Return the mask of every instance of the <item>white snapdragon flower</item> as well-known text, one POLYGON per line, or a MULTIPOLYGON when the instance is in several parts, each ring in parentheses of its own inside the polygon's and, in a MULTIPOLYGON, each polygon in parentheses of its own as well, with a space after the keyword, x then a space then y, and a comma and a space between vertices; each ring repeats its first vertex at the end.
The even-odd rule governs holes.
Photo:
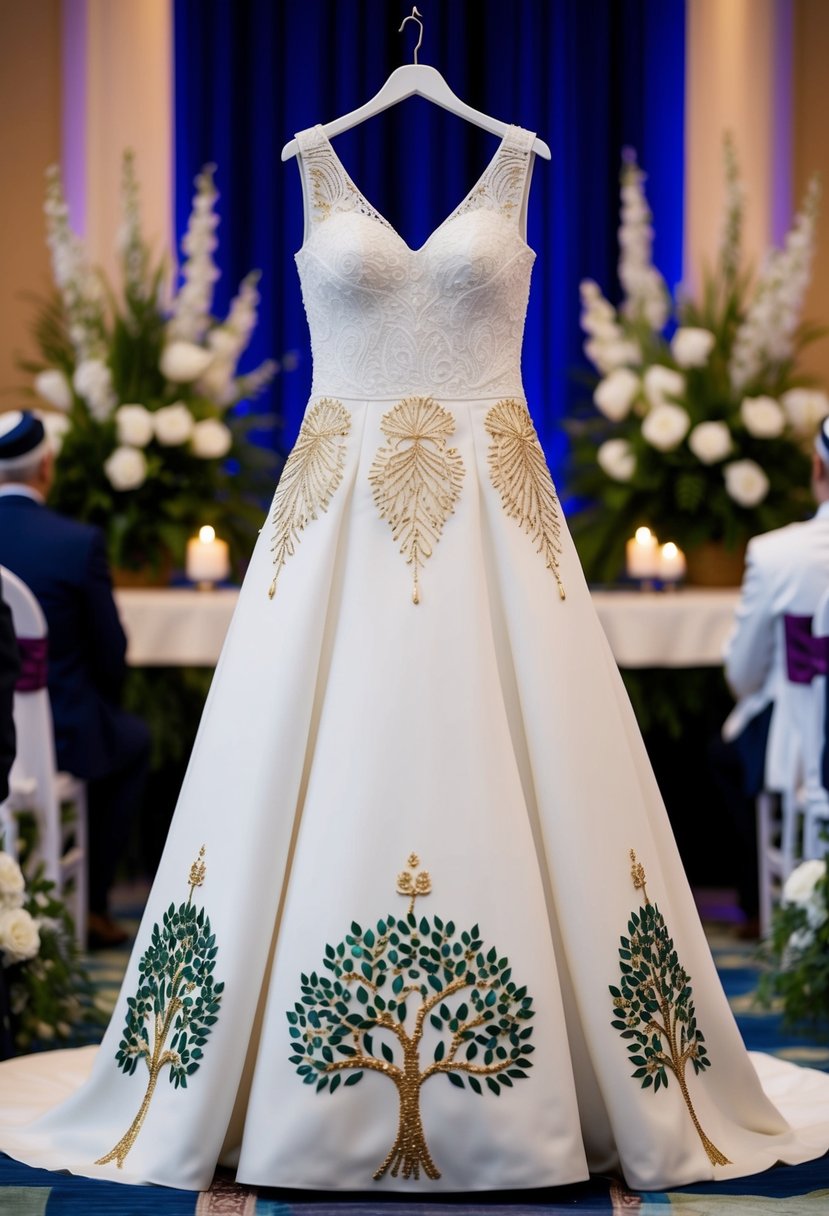
POLYGON ((671 398, 680 398, 685 394, 686 382, 685 377, 680 373, 663 365, 655 364, 646 369, 643 379, 644 393, 651 406, 658 406, 663 404, 671 398))
POLYGON ((194 425, 194 418, 187 406, 182 402, 178 402, 171 405, 163 407, 153 413, 152 417, 156 436, 159 443, 165 446, 179 446, 187 442, 193 433, 194 425))
POLYGON ((706 365, 716 340, 715 336, 711 331, 697 327, 684 326, 677 329, 671 342, 671 350, 674 357, 679 366, 685 368, 702 367, 706 365))
POLYGON ((77 394, 85 401, 92 416, 99 421, 105 421, 111 414, 117 402, 113 387, 111 370, 103 360, 98 358, 91 358, 80 362, 73 373, 73 386, 77 394))
POLYGON ((64 414, 51 411, 38 414, 46 432, 46 435, 53 453, 57 455, 62 448, 64 437, 71 427, 70 419, 64 414))
POLYGON ((134 153, 128 149, 123 153, 121 179, 121 224, 117 233, 116 246, 122 261, 125 288, 128 298, 143 300, 147 298, 148 276, 148 252, 141 235, 139 189, 135 169, 134 153))
POLYGON ((46 216, 47 242, 51 255, 54 280, 66 314, 69 337, 78 360, 101 357, 105 352, 103 294, 101 282, 90 265, 85 245, 70 226, 68 209, 58 166, 51 166, 47 171, 47 186, 44 210, 46 216))
POLYGON ((37 924, 28 911, 21 907, 15 907, 0 911, 0 950, 4 957, 4 964, 8 966, 36 957, 40 949, 40 937, 37 924))
POLYGON ((621 312, 632 319, 644 319, 652 330, 660 331, 666 323, 669 309, 669 296, 663 279, 652 263, 653 230, 651 226, 651 215, 645 195, 644 186, 646 175, 639 169, 633 151, 628 149, 625 153, 621 179, 621 226, 619 230, 620 257, 618 270, 625 297, 621 312))
POLYGON ((613 421, 619 421, 626 417, 641 387, 639 377, 627 367, 618 367, 597 385, 593 395, 594 403, 601 413, 613 421))
POLYGON ((597 451, 597 460, 600 466, 607 476, 617 481, 624 482, 629 481, 635 472, 636 464, 635 455, 629 442, 621 438, 612 438, 601 444, 597 451))
POLYGON ((649 444, 660 451, 670 451, 677 447, 687 433, 690 426, 690 418, 686 410, 680 406, 670 403, 656 405, 647 415, 642 424, 642 435, 649 444))
POLYGON ((767 365, 777 366, 791 356, 796 331, 806 291, 810 282, 820 193, 819 179, 813 178, 808 187, 803 206, 785 240, 783 248, 769 253, 760 272, 747 313, 735 336, 729 368, 732 387, 738 392, 756 379, 767 365))
POLYGON ((754 398, 745 398, 742 403, 740 409, 741 418, 750 435, 756 438, 775 438, 783 432, 786 422, 786 416, 780 405, 773 399, 767 396, 762 396, 754 398))
POLYGON ((793 432, 800 438, 812 438, 821 422, 829 413, 829 396, 821 390, 802 388, 793 388, 782 395, 780 401, 793 432))
POLYGON ((40 372, 34 378, 34 388, 39 397, 57 409, 68 411, 71 407, 73 398, 71 386, 64 372, 58 369, 52 368, 40 372))
POLYGON ((25 880, 21 868, 15 859, 9 854, 5 852, 0 852, 0 908, 13 908, 22 906, 25 889, 25 880))
POLYGON ((139 488, 146 480, 147 468, 146 459, 143 452, 138 449, 124 445, 120 445, 114 450, 104 463, 104 470, 107 477, 114 489, 124 492, 139 488))
POLYGON ((692 429, 688 437, 688 445, 693 454, 704 464, 712 464, 724 459, 730 452, 732 448, 732 440, 730 431, 726 423, 719 421, 707 421, 699 424, 692 429))
POLYGON ((206 419, 196 423, 193 429, 191 444, 192 450, 197 457, 204 459, 219 459, 225 456, 230 451, 232 444, 232 433, 226 425, 217 419, 206 419))
POLYGON ((738 505, 748 508, 754 507, 764 500, 768 493, 770 483, 767 476, 757 463, 747 458, 727 464, 724 469, 725 488, 728 494, 738 505))
POLYGON ((624 330, 618 320, 616 311, 603 295, 597 284, 591 280, 583 280, 579 287, 582 305, 581 325, 588 337, 584 347, 585 353, 602 375, 607 375, 615 369, 628 365, 637 365, 641 363, 641 352, 636 342, 626 337, 624 330))
POLYGON ((202 340, 209 327, 214 285, 220 274, 212 256, 217 246, 215 231, 219 221, 215 206, 218 196, 213 180, 214 165, 204 167, 196 179, 196 190, 186 232, 182 242, 182 249, 186 257, 182 271, 183 283, 172 304, 172 315, 167 327, 168 337, 196 343, 202 340))
POLYGON ((192 383, 205 373, 212 362, 214 357, 213 353, 193 343, 185 341, 174 341, 165 346, 160 359, 160 370, 167 380, 173 383, 192 383))
POLYGON ((154 434, 153 418, 151 413, 143 404, 131 403, 120 406, 116 411, 115 418, 119 443, 130 447, 143 448, 150 442, 154 434))

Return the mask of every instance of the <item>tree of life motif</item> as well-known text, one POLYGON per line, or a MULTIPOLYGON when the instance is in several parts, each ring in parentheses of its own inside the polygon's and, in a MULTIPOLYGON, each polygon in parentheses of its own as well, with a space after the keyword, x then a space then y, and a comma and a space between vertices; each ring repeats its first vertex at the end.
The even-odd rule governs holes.
POLYGON ((172 902, 164 914, 161 926, 154 924, 150 942, 139 963, 139 982, 135 995, 128 999, 125 1026, 115 1059, 126 1076, 134 1074, 142 1058, 149 1074, 146 1092, 133 1122, 114 1148, 95 1164, 123 1163, 142 1127, 162 1071, 169 1067, 169 1080, 175 1088, 187 1086, 187 1079, 199 1069, 204 1046, 218 1016, 224 984, 213 980, 217 948, 205 908, 198 908, 192 903, 194 889, 203 885, 206 871, 203 845, 189 872, 190 891, 187 902, 176 907, 172 902))
POLYGON ((634 888, 643 892, 644 906, 630 916, 627 936, 620 936, 620 987, 609 985, 614 1009, 613 1025, 629 1043, 630 1063, 636 1067, 631 1076, 640 1080, 642 1089, 653 1087, 654 1092, 668 1085, 668 1072, 674 1074, 694 1127, 712 1164, 722 1166, 730 1163, 703 1131, 694 1109, 685 1078, 686 1065, 690 1062, 696 1075, 701 1073, 712 1064, 704 1043, 704 1036, 697 1024, 690 978, 680 963, 662 914, 648 898, 644 868, 631 850, 631 875, 634 888))
POLYGON ((396 1140, 373 1176, 376 1181, 386 1175, 419 1178, 421 1168, 430 1180, 441 1177, 427 1145, 420 1110, 420 1089, 429 1079, 443 1074, 453 1086, 481 1095, 487 1090, 496 1096, 527 1076, 532 1063, 532 998, 512 980, 509 960, 492 947, 486 951, 477 924, 459 934, 453 921, 415 916, 415 901, 431 892, 431 880, 414 853, 397 881, 397 893, 410 898, 407 914, 400 916, 389 915, 364 930, 356 921, 339 945, 325 945, 324 972, 301 976, 301 998, 288 1013, 291 1061, 304 1083, 332 1095, 340 1085, 354 1086, 366 1071, 385 1075, 398 1087, 399 1119, 396 1140))

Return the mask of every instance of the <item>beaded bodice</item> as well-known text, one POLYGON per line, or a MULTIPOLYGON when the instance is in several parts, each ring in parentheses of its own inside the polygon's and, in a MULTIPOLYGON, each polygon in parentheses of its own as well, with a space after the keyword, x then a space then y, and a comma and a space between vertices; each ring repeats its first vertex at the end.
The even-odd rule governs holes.
POLYGON ((523 395, 519 362, 534 254, 522 236, 520 218, 528 179, 533 133, 510 126, 489 165, 462 203, 439 225, 419 249, 412 249, 352 183, 320 125, 298 134, 308 222, 306 239, 296 258, 311 337, 314 371, 312 393, 352 398, 393 398, 418 393, 463 399, 523 395))

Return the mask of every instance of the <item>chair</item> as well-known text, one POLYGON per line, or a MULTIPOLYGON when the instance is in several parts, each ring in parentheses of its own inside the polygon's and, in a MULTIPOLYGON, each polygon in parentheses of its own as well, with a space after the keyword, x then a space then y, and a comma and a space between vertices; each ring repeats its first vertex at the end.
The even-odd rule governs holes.
POLYGON ((804 790, 803 859, 807 860, 824 857, 829 849, 829 792, 825 785, 824 756, 829 728, 827 717, 827 681, 829 677, 829 591, 822 598, 814 617, 813 628, 816 672, 812 680, 812 713, 809 731, 804 741, 804 790))
POLYGON ((779 792, 764 789, 757 799, 757 832, 759 879, 759 915, 761 936, 767 936, 771 926, 772 910, 789 875, 804 860, 823 856, 826 850, 820 843, 821 830, 829 824, 829 795, 821 782, 821 766, 826 728, 825 702, 829 643, 829 595, 827 591, 821 600, 814 617, 788 615, 783 618, 787 678, 775 703, 774 715, 782 715, 785 721, 787 745, 777 759, 778 779, 771 783, 779 792))
POLYGON ((79 946, 85 946, 88 893, 87 862, 88 858, 86 784, 70 774, 57 771, 51 710, 46 682, 46 666, 48 635, 45 617, 30 589, 11 571, 0 567, 4 597, 11 610, 15 633, 20 647, 22 667, 14 698, 14 716, 17 739, 16 756, 9 778, 10 794, 2 817, 5 824, 14 820, 15 810, 31 809, 36 816, 38 827, 37 855, 43 862, 46 876, 55 884, 73 916, 79 946), (61 806, 67 803, 74 804, 74 822, 64 827, 61 822, 61 806))

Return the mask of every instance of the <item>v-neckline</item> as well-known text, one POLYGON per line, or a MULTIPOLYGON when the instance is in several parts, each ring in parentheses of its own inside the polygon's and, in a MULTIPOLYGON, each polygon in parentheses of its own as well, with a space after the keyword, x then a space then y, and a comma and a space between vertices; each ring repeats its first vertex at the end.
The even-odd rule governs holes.
POLYGON ((479 189, 482 183, 500 156, 514 127, 509 124, 492 156, 471 188, 458 204, 430 234, 419 247, 412 247, 382 213, 355 184, 321 124, 317 124, 315 129, 323 140, 344 178, 359 197, 376 217, 378 222, 392 233, 410 255, 415 256, 423 253, 438 233, 442 231, 479 189))

